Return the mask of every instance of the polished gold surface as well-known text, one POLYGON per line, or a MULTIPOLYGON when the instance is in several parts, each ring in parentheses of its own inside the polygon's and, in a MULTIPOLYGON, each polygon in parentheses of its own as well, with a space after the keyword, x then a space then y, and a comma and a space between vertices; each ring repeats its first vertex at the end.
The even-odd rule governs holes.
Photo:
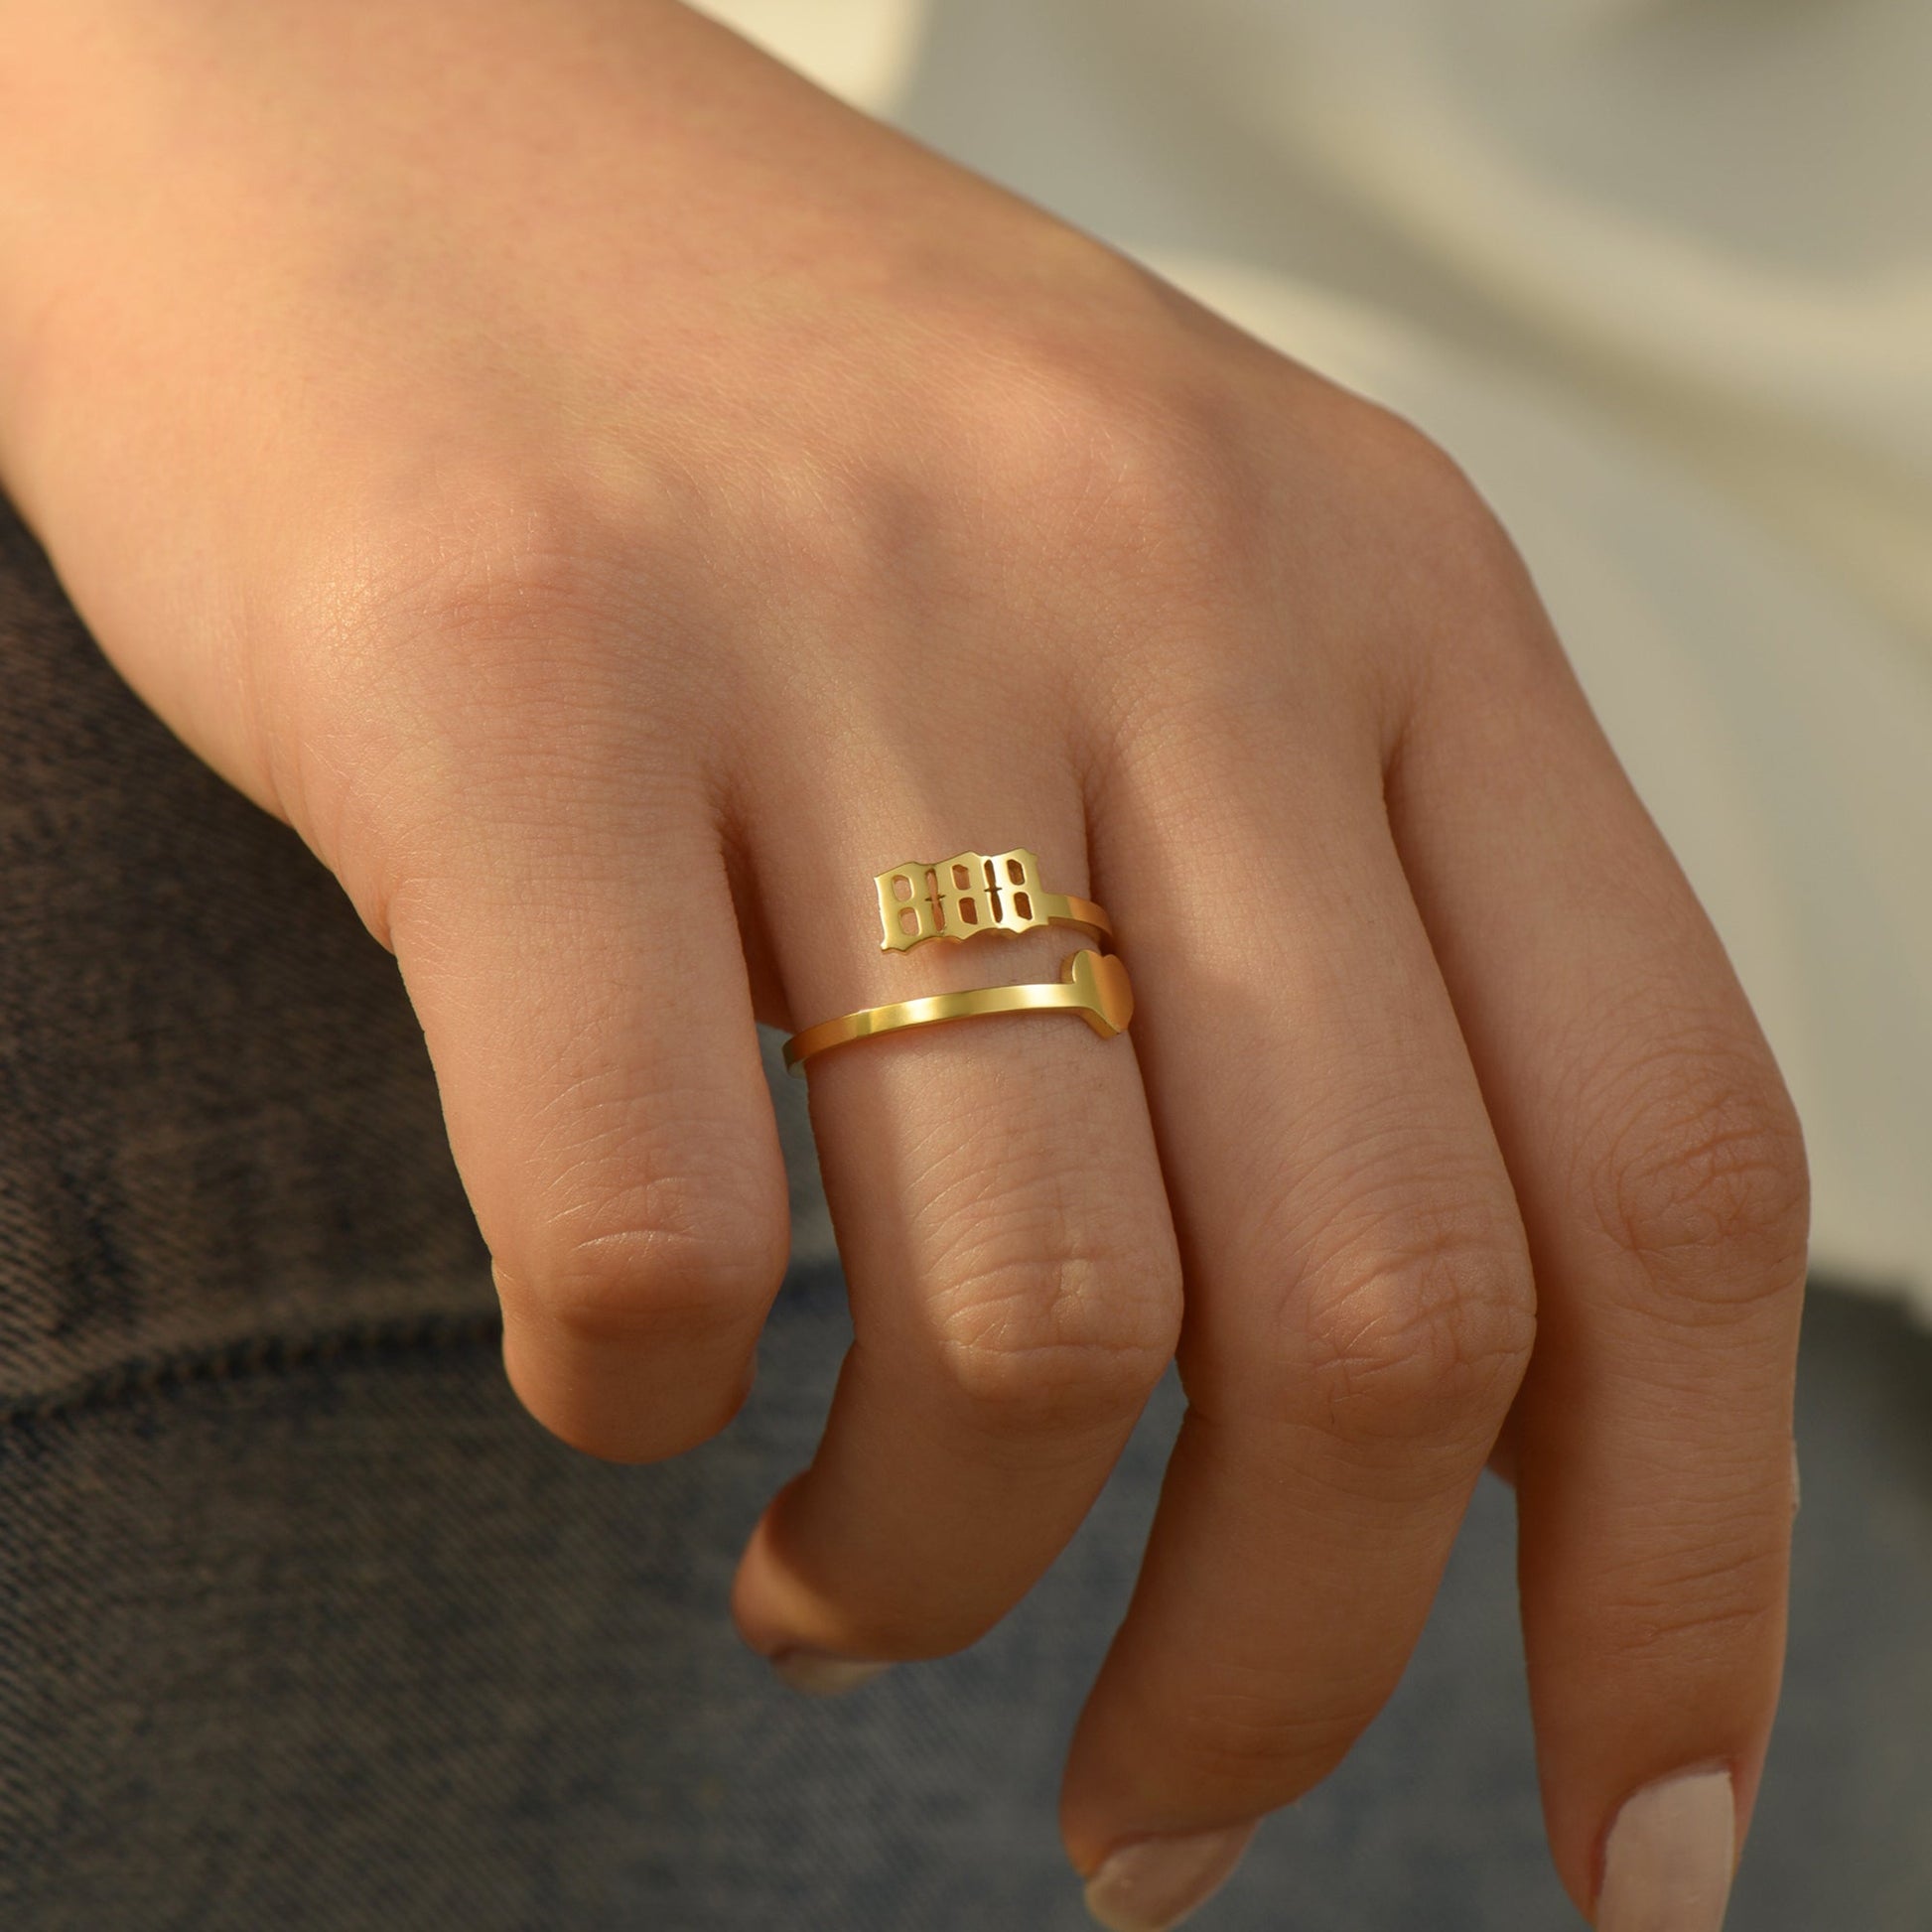
POLYGON ((966 851, 939 862, 909 862, 875 877, 885 951, 905 951, 931 938, 961 941, 985 932, 1021 933, 1053 923, 1077 925, 1100 937, 1112 937, 1112 925, 1103 909, 1089 900, 1046 892, 1040 884, 1037 857, 1026 848, 990 855, 966 851))
POLYGON ((1072 1012, 1078 1014, 1105 1039, 1125 1032, 1133 1016, 1133 994, 1126 968, 1119 958, 1084 949, 1066 960, 1060 981, 1000 986, 937 995, 871 1008, 818 1024, 793 1035, 783 1048, 787 1068, 798 1073, 807 1058, 829 1047, 904 1029, 990 1015, 1026 1012, 1072 1012))

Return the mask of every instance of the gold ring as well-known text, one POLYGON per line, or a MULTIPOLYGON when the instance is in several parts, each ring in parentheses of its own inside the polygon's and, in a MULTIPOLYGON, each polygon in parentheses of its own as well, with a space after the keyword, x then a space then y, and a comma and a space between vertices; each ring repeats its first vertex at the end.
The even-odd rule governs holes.
POLYGON ((832 1046, 903 1029, 989 1015, 1034 1011, 1076 1011, 1105 1039, 1125 1032, 1133 1015, 1133 993, 1126 969, 1120 958, 1085 949, 1066 959, 1059 982, 1018 984, 937 995, 870 1008, 813 1026, 789 1037, 782 1051, 787 1068, 797 1074, 808 1057, 832 1046))
POLYGON ((966 851, 939 862, 907 862, 875 877, 883 932, 882 950, 904 952, 931 938, 962 941, 985 932, 1021 933, 1054 923, 1080 926, 1099 938, 1112 938, 1113 928, 1105 910, 1087 899, 1047 893, 1040 884, 1037 857, 1027 849, 990 855, 966 851))

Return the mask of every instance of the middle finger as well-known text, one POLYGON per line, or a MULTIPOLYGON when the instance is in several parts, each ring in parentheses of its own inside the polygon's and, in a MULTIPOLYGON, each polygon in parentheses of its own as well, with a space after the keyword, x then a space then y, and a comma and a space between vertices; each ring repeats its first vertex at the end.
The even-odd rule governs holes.
MULTIPOLYGON (((976 1640, 1030 1587, 1080 1523, 1171 1357, 1180 1312, 1174 1241, 1130 1035, 1104 1040, 1071 1014, 1014 1014, 854 1041, 808 1060, 813 1123, 846 1274, 855 1334, 816 1457, 768 1509, 743 1559, 732 1605, 742 1633, 761 1654, 787 1659, 794 1681, 831 1688, 851 1677, 835 1661, 882 1661, 943 1655, 976 1640)), ((791 1013, 803 1025, 868 1006, 971 987, 1057 980, 1069 954, 1105 944, 1071 927, 927 940, 904 952, 883 951, 873 876, 910 861, 1027 847, 1038 854, 1040 883, 1053 894, 1087 894, 1081 792, 1063 749, 1006 739, 999 759, 957 762, 920 784, 866 749, 904 741, 892 729, 845 734, 828 726, 816 783, 759 815, 768 844, 754 860, 791 1013), (851 770, 850 787, 825 786, 826 768, 851 770)))

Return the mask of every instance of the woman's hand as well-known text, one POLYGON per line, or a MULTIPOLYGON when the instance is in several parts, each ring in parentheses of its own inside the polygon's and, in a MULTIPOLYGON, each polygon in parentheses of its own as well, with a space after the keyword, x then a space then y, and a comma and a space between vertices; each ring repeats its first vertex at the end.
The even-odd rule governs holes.
POLYGON ((541 1422, 596 1454, 650 1459, 704 1441, 738 1409, 786 1251, 783 1173, 753 1033, 945 988, 1056 976, 1062 933, 882 953, 871 879, 899 861, 1031 846, 1050 886, 1106 904, 1141 1001, 1130 1044, 1036 1016, 904 1035, 814 1061, 811 1101, 858 1332, 817 1459, 772 1505, 743 1562, 733 1609, 759 1651, 913 1660, 969 1645, 1017 1602, 1081 1520, 1176 1345, 1190 1403, 1133 1603, 1078 1726, 1063 1794, 1065 1842, 1110 1924, 1166 1924, 1230 1863, 1249 1823, 1331 1770, 1397 1683, 1484 1459, 1504 1453, 1519 1477, 1522 1599, 1550 1836, 1571 1895, 1609 1928, 1713 1928, 1757 1780, 1779 1677, 1791 1486, 1789 1413, 1805 1242, 1804 1159, 1788 1099, 1712 931, 1597 732, 1510 547, 1450 464, 1408 429, 1228 329, 1114 255, 839 106, 689 13, 652 1, 70 0, 59 9, 0 4, 0 462, 107 652, 188 743, 314 846, 399 960, 435 1059, 456 1157, 498 1270, 509 1377, 541 1422))

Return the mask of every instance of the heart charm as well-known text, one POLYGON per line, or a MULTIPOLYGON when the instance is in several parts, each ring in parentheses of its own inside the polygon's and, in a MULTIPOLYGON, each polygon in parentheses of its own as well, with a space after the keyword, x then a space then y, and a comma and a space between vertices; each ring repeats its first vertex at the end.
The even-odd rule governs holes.
POLYGON ((1062 978, 1081 994, 1083 1015, 1102 1037, 1113 1037, 1127 1029, 1134 1013, 1134 996, 1126 967, 1120 958, 1086 949, 1075 954, 1066 964, 1062 978))

